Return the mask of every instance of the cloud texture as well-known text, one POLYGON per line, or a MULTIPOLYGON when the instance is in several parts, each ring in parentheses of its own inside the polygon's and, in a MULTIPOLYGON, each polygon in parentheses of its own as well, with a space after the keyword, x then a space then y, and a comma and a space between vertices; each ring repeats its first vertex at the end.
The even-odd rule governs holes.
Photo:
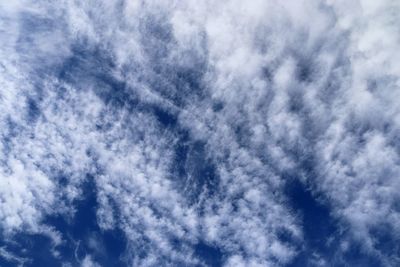
POLYGON ((20 233, 47 236, 52 242, 52 255, 66 266, 101 266, 101 254, 107 254, 104 243, 94 234, 84 236, 76 243, 74 257, 65 260, 60 247, 72 239, 48 219, 58 217, 70 222, 76 220, 80 202, 85 200, 88 184, 94 203, 95 224, 101 232, 119 230, 125 242, 121 260, 128 266, 331 266, 362 265, 365 259, 372 258, 381 266, 400 265, 400 104, 399 1, 380 1, 235 1, 23 1, 0 2, 0 224, 1 237, 0 258, 20 266, 28 265, 32 261, 11 249, 20 233), (82 240, 94 254, 79 255, 79 245, 82 240), (327 211, 322 216, 307 220, 311 210, 327 211), (309 231, 325 224, 334 230, 309 231), (311 199, 308 206, 299 206, 305 195, 311 199), (303 198, 295 197, 301 190, 303 198))

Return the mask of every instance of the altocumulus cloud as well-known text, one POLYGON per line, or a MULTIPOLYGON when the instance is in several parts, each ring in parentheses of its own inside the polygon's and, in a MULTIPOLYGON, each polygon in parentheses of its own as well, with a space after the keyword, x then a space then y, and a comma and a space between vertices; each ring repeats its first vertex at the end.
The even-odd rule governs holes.
POLYGON ((400 262, 400 31, 400 2, 387 0, 313 1, 191 1, 93 1, 38 1, 21 0, 0 2, 0 264, 6 266, 397 266, 400 262))

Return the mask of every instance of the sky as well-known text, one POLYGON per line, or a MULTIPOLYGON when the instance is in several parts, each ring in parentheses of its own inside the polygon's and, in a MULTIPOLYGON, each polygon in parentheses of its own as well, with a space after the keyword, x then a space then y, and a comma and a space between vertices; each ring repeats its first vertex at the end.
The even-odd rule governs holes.
POLYGON ((252 0, 246 1, 147 0, 16 0, 0 2, 0 266, 50 266, 73 267, 128 266, 212 266, 235 267, 400 266, 400 0, 252 0))

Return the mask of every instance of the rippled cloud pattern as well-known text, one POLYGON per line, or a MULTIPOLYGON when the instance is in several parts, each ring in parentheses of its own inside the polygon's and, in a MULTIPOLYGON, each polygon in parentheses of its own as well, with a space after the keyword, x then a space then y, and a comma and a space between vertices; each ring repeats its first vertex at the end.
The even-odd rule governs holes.
POLYGON ((212 1, 138 0, 17 0, 0 2, 0 266, 50 266, 73 267, 126 266, 245 266, 400 266, 400 2, 396 0, 287 0, 212 1))

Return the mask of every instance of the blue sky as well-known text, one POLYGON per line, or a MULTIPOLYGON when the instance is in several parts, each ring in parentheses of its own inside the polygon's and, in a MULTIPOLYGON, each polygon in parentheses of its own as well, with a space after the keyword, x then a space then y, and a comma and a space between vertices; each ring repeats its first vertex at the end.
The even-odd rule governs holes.
POLYGON ((0 2, 0 266, 50 266, 73 267, 123 266, 398 266, 400 262, 400 106, 399 3, 391 0, 309 1, 157 1, 41 1, 19 0, 0 2))

